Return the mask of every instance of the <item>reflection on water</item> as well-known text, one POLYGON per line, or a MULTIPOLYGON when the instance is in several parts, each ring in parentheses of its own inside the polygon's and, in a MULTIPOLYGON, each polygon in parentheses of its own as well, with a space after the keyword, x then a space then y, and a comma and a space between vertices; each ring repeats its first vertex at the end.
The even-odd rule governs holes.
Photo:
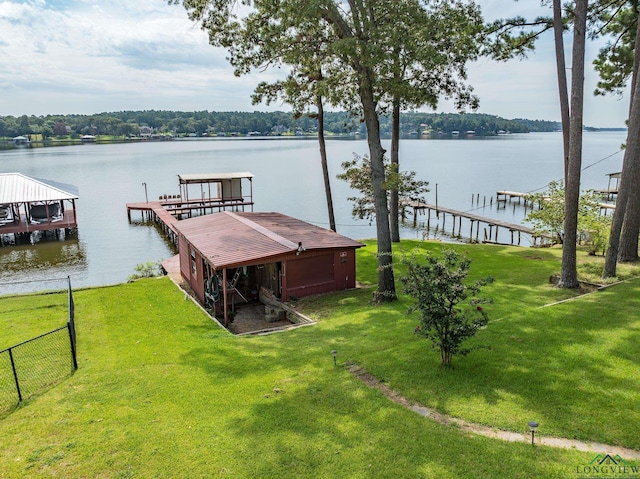
POLYGON ((22 282, 56 278, 63 278, 67 276, 80 276, 87 273, 88 266, 87 255, 82 243, 76 238, 59 241, 42 241, 36 244, 20 245, 9 247, 0 248, 0 294, 19 293, 33 290, 34 284, 22 284, 22 282))

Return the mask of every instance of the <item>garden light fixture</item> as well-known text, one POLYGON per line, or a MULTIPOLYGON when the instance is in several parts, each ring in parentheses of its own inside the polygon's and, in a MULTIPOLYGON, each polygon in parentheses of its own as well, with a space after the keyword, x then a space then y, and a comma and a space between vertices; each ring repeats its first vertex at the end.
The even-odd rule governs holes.
POLYGON ((534 444, 534 440, 535 432, 538 427, 538 422, 534 421, 530 421, 528 424, 529 427, 531 432, 531 441, 532 447, 534 444))
POLYGON ((337 350, 332 350, 331 353, 333 357, 334 362, 334 366, 338 365, 337 364, 336 362, 337 350))

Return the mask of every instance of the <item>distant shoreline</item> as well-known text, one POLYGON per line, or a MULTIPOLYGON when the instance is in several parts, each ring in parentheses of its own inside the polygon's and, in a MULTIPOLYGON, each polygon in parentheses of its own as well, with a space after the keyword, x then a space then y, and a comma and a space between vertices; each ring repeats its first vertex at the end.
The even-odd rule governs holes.
MULTIPOLYGON (((270 140, 317 140, 317 135, 234 135, 188 136, 136 137, 119 138, 107 135, 103 137, 97 134, 94 138, 87 140, 86 138, 33 140, 23 144, 15 144, 11 138, 0 139, 0 151, 4 150, 66 146, 132 143, 151 143, 181 141, 202 141, 213 140, 222 141, 245 140, 261 141, 270 140)), ((530 134, 526 133, 505 133, 494 135, 480 135, 476 134, 468 135, 462 134, 458 136, 450 134, 434 135, 402 135, 401 139, 438 140, 473 140, 492 139, 519 134, 530 134)), ((363 136, 346 134, 342 135, 332 134, 324 136, 326 140, 354 141, 367 139, 363 136)), ((584 131, 593 133, 604 132, 626 132, 628 128, 603 128, 585 127, 584 131)), ((561 133, 560 130, 545 132, 533 132, 536 133, 561 133)), ((385 135, 382 140, 390 140, 385 135)))

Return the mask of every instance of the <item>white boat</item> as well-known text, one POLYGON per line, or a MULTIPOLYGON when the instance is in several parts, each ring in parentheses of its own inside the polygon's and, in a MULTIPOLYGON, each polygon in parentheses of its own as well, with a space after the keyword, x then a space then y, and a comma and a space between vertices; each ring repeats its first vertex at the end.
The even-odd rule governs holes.
POLYGON ((15 222, 15 216, 13 213, 11 205, 7 204, 2 204, 4 205, 0 205, 0 227, 7 224, 11 224, 15 222))
POLYGON ((30 141, 27 137, 23 136, 17 136, 12 139, 15 147, 29 147, 30 145, 30 141))
POLYGON ((34 224, 51 223, 60 221, 64 218, 60 207, 60 203, 55 202, 47 204, 43 203, 35 204, 31 205, 30 210, 30 222, 34 224))

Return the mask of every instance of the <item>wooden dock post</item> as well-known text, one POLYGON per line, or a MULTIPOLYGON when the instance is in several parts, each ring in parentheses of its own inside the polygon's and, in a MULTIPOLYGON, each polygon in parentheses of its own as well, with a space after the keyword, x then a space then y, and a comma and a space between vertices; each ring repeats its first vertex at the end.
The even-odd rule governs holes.
POLYGON ((426 211, 427 217, 427 230, 431 231, 431 210, 442 213, 442 222, 437 215, 435 229, 436 234, 439 232, 445 233, 447 229, 446 224, 447 214, 452 216, 451 236, 461 238, 462 236, 462 219, 465 218, 470 221, 469 240, 473 241, 473 234, 474 223, 476 223, 475 241, 479 243, 480 223, 487 224, 489 231, 484 227, 484 242, 499 242, 499 227, 507 228, 511 234, 511 244, 515 244, 516 240, 514 232, 518 232, 518 245, 521 245, 521 233, 529 234, 533 239, 535 245, 539 236, 537 236, 534 230, 528 227, 478 215, 472 212, 467 212, 444 208, 430 204, 419 202, 411 202, 410 204, 414 209, 414 224, 418 224, 415 220, 418 211, 426 211), (493 227, 497 228, 495 234, 493 232, 493 227))

